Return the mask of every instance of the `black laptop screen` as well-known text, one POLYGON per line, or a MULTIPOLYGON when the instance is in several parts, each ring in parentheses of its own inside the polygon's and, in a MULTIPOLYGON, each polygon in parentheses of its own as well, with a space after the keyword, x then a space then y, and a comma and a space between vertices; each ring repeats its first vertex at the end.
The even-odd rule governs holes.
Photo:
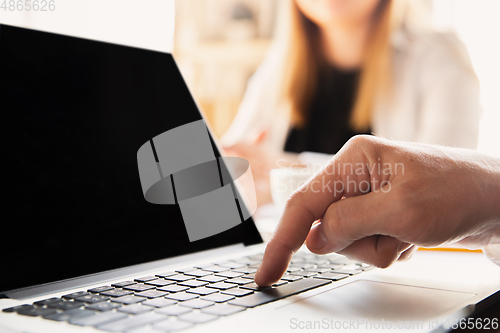
POLYGON ((262 241, 251 219, 214 236, 190 242, 178 205, 151 204, 145 200, 138 171, 137 150, 150 139, 173 128, 202 119, 174 61, 170 54, 0 25, 0 107, 2 119, 2 225, 0 257, 1 273, 0 292, 51 282, 237 243, 254 244, 262 241))

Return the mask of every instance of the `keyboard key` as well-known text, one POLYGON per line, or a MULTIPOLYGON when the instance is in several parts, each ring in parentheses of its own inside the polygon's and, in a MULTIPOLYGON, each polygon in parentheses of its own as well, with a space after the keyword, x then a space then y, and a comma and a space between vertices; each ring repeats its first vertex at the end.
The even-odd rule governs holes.
POLYGON ((316 275, 319 273, 313 272, 302 271, 299 271, 295 272, 289 273, 289 275, 303 277, 311 277, 316 275))
POLYGON ((187 307, 195 309, 200 309, 215 305, 214 304, 214 302, 198 299, 195 299, 191 300, 179 303, 179 305, 183 307, 187 307))
POLYGON ((71 324, 81 326, 96 326, 127 318, 127 314, 123 313, 109 311, 104 313, 86 317, 74 318, 70 319, 69 322, 71 324))
POLYGON ((340 268, 344 269, 353 270, 360 270, 361 268, 361 266, 355 263, 349 263, 351 264, 347 264, 340 266, 337 268, 336 269, 340 268))
POLYGON ((189 287, 185 287, 177 285, 168 285, 168 286, 157 288, 157 290, 172 293, 181 292, 189 289, 189 287))
POLYGON ((337 263, 347 265, 352 264, 356 264, 357 262, 346 257, 340 257, 340 258, 332 260, 328 260, 332 263, 337 263))
POLYGON ((238 268, 233 270, 235 272, 247 274, 255 273, 257 269, 253 268, 243 267, 242 268, 238 268))
POLYGON ((44 306, 49 304, 53 302, 61 301, 61 298, 60 298, 55 297, 51 298, 35 302, 33 304, 37 306, 44 306))
POLYGON ((157 299, 153 299, 145 301, 141 304, 151 306, 158 308, 160 308, 173 305, 177 303, 177 302, 172 300, 168 300, 164 298, 155 298, 157 299))
POLYGON ((166 277, 166 279, 171 280, 178 282, 183 282, 192 279, 194 279, 194 276, 189 276, 182 274, 177 274, 172 276, 166 277))
POLYGON ((137 278, 133 280, 137 282, 142 282, 142 283, 158 279, 158 277, 154 276, 145 276, 147 277, 137 278))
POLYGON ((156 279, 158 280, 149 281, 144 284, 155 286, 158 287, 168 286, 167 285, 175 284, 175 281, 168 280, 162 279, 156 279))
POLYGON ((136 284, 137 284, 137 282, 131 281, 124 281, 120 282, 112 284, 113 287, 120 288, 131 285, 136 284))
POLYGON ((231 295, 238 297, 241 297, 249 295, 255 293, 251 290, 248 290, 236 288, 235 288, 224 291, 221 291, 222 294, 226 294, 231 295))
POLYGON ((18 310, 17 313, 21 315, 36 317, 37 316, 43 316, 53 314, 58 312, 55 308, 50 308, 34 307, 32 308, 27 308, 18 310))
POLYGON ((209 301, 218 303, 222 303, 230 300, 235 298, 235 296, 229 295, 225 295, 218 293, 214 293, 216 294, 213 294, 201 297, 201 299, 209 301))
POLYGON ((137 315, 143 313, 148 312, 153 310, 153 307, 140 304, 131 304, 133 305, 129 305, 121 307, 117 311, 135 315, 137 315))
POLYGON ((261 261, 259 260, 246 259, 243 259, 239 260, 234 261, 236 262, 241 263, 245 265, 256 265, 260 264, 261 261))
POLYGON ((88 290, 88 292, 94 293, 98 293, 109 290, 113 289, 113 287, 109 286, 102 286, 94 288, 88 290))
POLYGON ((95 312, 83 309, 74 309, 72 310, 67 311, 60 313, 56 313, 48 315, 46 315, 42 316, 46 319, 56 321, 68 321, 75 318, 83 318, 95 315, 95 312))
POLYGON ((132 304, 141 302, 147 299, 145 298, 132 295, 126 295, 128 296, 117 297, 119 298, 114 298, 113 301, 114 302, 125 304, 132 304))
POLYGON ((166 320, 156 323, 153 327, 158 329, 163 332, 179 331, 187 328, 192 326, 193 324, 187 322, 175 320, 169 320, 171 319, 167 320, 166 320))
POLYGON ((255 273, 249 273, 251 274, 246 274, 240 277, 243 278, 247 279, 251 279, 253 280, 255 276, 255 273))
POLYGON ((115 297, 119 297, 127 295, 133 294, 133 292, 129 290, 113 289, 112 290, 108 290, 100 293, 101 295, 115 297))
POLYGON ((229 271, 229 268, 219 266, 215 265, 211 266, 210 266, 203 268, 203 270, 212 272, 217 273, 227 271, 229 271))
POLYGON ((240 263, 234 262, 228 262, 226 263, 220 264, 217 266, 233 269, 245 267, 245 265, 240 263))
POLYGON ((196 280, 208 282, 211 283, 221 282, 228 279, 226 277, 222 277, 216 276, 210 275, 212 276, 206 276, 198 279, 196 280))
POLYGON ((174 300, 182 302, 183 301, 191 300, 192 299, 200 297, 196 294, 189 294, 185 292, 181 292, 179 293, 172 294, 165 296, 165 298, 174 300))
POLYGON ((179 320, 188 322, 196 324, 205 323, 216 319, 219 317, 211 315, 202 313, 189 313, 178 317, 179 320))
POLYGON ((148 290, 139 293, 135 293, 135 295, 141 297, 145 297, 151 299, 159 297, 164 297, 162 296, 168 295, 168 292, 161 291, 155 290, 148 290))
POLYGON ((258 261, 260 261, 258 262, 262 261, 263 257, 263 253, 259 254, 247 256, 247 258, 258 261))
POLYGON ((316 266, 313 264, 309 264, 311 263, 302 262, 304 263, 296 264, 292 264, 288 267, 299 267, 303 269, 313 268, 316 266))
POLYGON ((165 331, 155 329, 151 327, 147 327, 147 326, 145 327, 141 327, 125 331, 128 333, 164 333, 165 331))
POLYGON ((22 304, 24 305, 20 305, 3 309, 2 311, 8 313, 16 312, 20 310, 32 308, 34 308, 34 306, 29 304, 22 304))
POLYGON ((330 272, 326 273, 325 273, 314 276, 314 278, 325 279, 331 280, 334 281, 340 280, 348 277, 350 275, 346 274, 342 274, 330 272))
POLYGON ((252 280, 250 279, 245 279, 241 277, 239 278, 235 278, 224 281, 227 283, 233 283, 239 285, 243 285, 247 284, 252 283, 252 280))
POLYGON ((155 289, 155 287, 151 285, 141 284, 134 284, 136 285, 132 285, 123 287, 124 290, 131 290, 135 292, 140 292, 148 290, 155 289))
POLYGON ((293 282, 299 280, 303 279, 302 278, 301 276, 297 276, 286 274, 280 279, 288 282, 293 282))
POLYGON ((119 332, 123 331, 127 329, 127 330, 144 325, 149 324, 167 319, 165 316, 154 312, 149 312, 120 320, 112 322, 107 324, 101 325, 97 327, 98 329, 113 332, 119 332))
POLYGON ((323 273, 328 272, 331 270, 328 268, 322 268, 316 267, 314 268, 310 268, 303 270, 306 272, 323 273))
POLYGON ((300 271, 302 269, 299 265, 298 267, 289 266, 286 271, 289 273, 300 271))
POLYGON ((76 298, 76 302, 77 301, 88 303, 95 303, 102 302, 110 299, 109 298, 109 297, 101 295, 89 295, 91 294, 76 298))
POLYGON ((84 305, 84 303, 83 302, 73 301, 59 301, 57 302, 53 302, 47 305, 50 308, 52 308, 64 310, 69 310, 73 309, 78 308, 84 305))
POLYGON ((70 294, 64 295, 63 294, 62 298, 67 299, 74 299, 78 297, 88 295, 89 293, 85 291, 78 291, 70 294))
POLYGON ((165 278, 166 277, 176 275, 179 273, 172 271, 170 272, 165 272, 160 274, 156 274, 157 277, 165 278))
POLYGON ((306 261, 306 259, 304 258, 302 258, 294 256, 291 261, 292 266, 293 265, 296 265, 306 261))
POLYGON ((279 280, 279 281, 271 286, 275 287, 289 283, 287 281, 279 280))
POLYGON ((240 273, 232 271, 229 271, 225 272, 217 273, 214 275, 230 278, 234 278, 239 277, 245 275, 242 273, 240 273))
POLYGON ((270 288, 272 287, 266 286, 262 287, 257 285, 256 283, 250 283, 252 284, 248 284, 241 286, 240 287, 240 288, 245 289, 256 291, 260 291, 265 290, 270 288))
POLYGON ((201 295, 203 296, 208 295, 214 293, 218 292, 216 291, 218 290, 204 287, 201 287, 192 289, 186 291, 187 293, 191 293, 201 295))
POLYGON ((240 312, 245 310, 246 308, 238 306, 226 304, 220 304, 222 305, 217 305, 203 309, 202 310, 201 312, 204 313, 217 316, 225 316, 240 312))
POLYGON ((333 270, 334 273, 339 273, 353 275, 358 274, 363 272, 363 271, 360 267, 358 268, 352 269, 354 268, 345 268, 341 267, 333 270))
MULTIPOLYGON (((237 287, 238 285, 230 283, 220 282, 221 283, 216 283, 208 285, 207 287, 212 288, 218 289, 221 290, 225 290, 237 287)), ((253 281, 249 280, 247 281, 251 282, 253 281)))
POLYGON ((187 280, 189 281, 182 282, 177 285, 193 288, 204 286, 208 284, 208 282, 196 280, 187 280))
POLYGON ((193 276, 197 277, 201 277, 210 275, 213 273, 209 271, 205 271, 200 269, 195 269, 197 270, 192 270, 184 272, 185 275, 193 276))
POLYGON ((344 266, 343 264, 322 264, 324 265, 320 265, 317 267, 322 268, 335 269, 344 266))
POLYGON ((192 311, 192 309, 191 308, 181 307, 177 305, 173 306, 164 307, 156 310, 155 311, 155 312, 166 315, 172 316, 176 316, 188 313, 192 311))
POLYGON ((63 295, 62 298, 67 299, 74 299, 83 296, 88 295, 89 293, 85 291, 78 291, 80 292, 70 293, 72 294, 63 295))
POLYGON ((102 302, 100 303, 96 303, 86 306, 87 310, 88 309, 99 311, 103 311, 101 312, 108 311, 113 310, 113 309, 121 307, 121 304, 117 303, 109 302, 102 302))
POLYGON ((305 279, 298 281, 284 285, 274 288, 269 289, 256 293, 247 297, 236 299, 228 302, 229 304, 247 307, 253 307, 264 304, 284 298, 293 295, 318 287, 331 283, 332 282, 328 280, 314 279, 305 279))

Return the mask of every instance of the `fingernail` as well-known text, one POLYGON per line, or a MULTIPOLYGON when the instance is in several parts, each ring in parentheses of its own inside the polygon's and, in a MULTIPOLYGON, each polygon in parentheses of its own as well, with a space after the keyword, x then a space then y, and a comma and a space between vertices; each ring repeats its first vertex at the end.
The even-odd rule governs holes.
POLYGON ((406 242, 402 242, 399 246, 398 249, 398 253, 400 254, 405 251, 413 245, 411 244, 406 242))

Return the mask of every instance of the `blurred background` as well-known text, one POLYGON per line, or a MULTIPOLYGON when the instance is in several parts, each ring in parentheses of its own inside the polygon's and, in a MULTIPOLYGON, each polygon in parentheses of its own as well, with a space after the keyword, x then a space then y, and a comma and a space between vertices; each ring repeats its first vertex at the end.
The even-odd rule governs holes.
POLYGON ((227 129, 236 113, 244 93, 247 81, 261 63, 273 39, 278 13, 278 0, 183 0, 176 2, 176 21, 174 43, 174 56, 188 85, 197 101, 204 111, 217 135, 221 136, 227 129))
MULTIPOLYGON (((277 23, 280 19, 279 0, 183 0, 176 2, 176 21, 173 53, 184 77, 195 98, 205 113, 217 136, 221 137, 227 129, 236 114, 246 88, 248 80, 263 60, 276 34, 277 23)), ((500 20, 496 17, 500 10, 500 0, 395 0, 399 1, 419 1, 420 16, 436 29, 442 31, 454 31, 466 45, 475 71, 480 81, 480 99, 483 109, 481 120, 478 150, 495 156, 500 157, 500 61, 500 20)))

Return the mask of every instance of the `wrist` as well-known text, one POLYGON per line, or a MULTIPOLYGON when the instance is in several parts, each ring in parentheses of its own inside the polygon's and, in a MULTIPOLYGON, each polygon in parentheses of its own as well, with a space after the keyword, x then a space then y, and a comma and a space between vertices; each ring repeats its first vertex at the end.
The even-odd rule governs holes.
POLYGON ((493 208, 493 214, 492 218, 496 221, 497 228, 496 229, 497 232, 500 232, 500 159, 493 159, 490 173, 492 177, 491 184, 490 193, 491 205, 493 208))
POLYGON ((485 181, 486 187, 486 195, 484 198, 486 205, 485 210, 487 213, 487 222, 489 226, 490 238, 490 244, 500 244, 500 160, 492 157, 487 157, 485 172, 487 176, 487 180, 485 181))

